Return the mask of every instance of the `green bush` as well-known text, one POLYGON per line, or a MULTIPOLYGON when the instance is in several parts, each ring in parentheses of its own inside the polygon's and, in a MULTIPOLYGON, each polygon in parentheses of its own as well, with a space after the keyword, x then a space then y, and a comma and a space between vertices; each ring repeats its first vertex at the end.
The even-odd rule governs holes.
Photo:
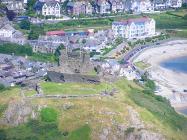
POLYGON ((150 94, 145 94, 141 91, 137 89, 133 88, 131 88, 131 92, 129 93, 129 97, 138 105, 148 110, 149 111, 156 117, 164 124, 168 125, 173 129, 178 131, 180 130, 184 132, 186 132, 187 130, 187 122, 185 117, 181 115, 178 114, 170 104, 168 100, 160 96, 154 95, 155 94, 149 95, 150 94))
POLYGON ((187 20, 187 14, 185 14, 183 18, 187 20))
POLYGON ((5 86, 2 84, 0 84, 0 91, 5 89, 5 86))
POLYGON ((56 110, 52 108, 46 107, 48 108, 43 108, 40 113, 41 119, 43 122, 56 122, 57 120, 57 115, 58 115, 56 110))
POLYGON ((0 44, 0 53, 10 54, 14 53, 15 55, 19 55, 23 56, 26 55, 31 56, 33 52, 32 49, 32 47, 28 45, 21 45, 9 43, 3 43, 5 44, 0 44))
POLYGON ((31 31, 29 32, 28 39, 33 40, 40 38, 39 37, 39 35, 43 35, 44 33, 44 27, 42 26, 35 25, 31 25, 31 31))
POLYGON ((149 89, 147 89, 143 90, 143 92, 144 94, 153 95, 153 91, 149 89))
POLYGON ((125 134, 127 135, 133 132, 134 132, 135 127, 134 129, 134 127, 130 127, 125 130, 125 134))
POLYGON ((153 80, 149 80, 149 79, 145 82, 145 86, 150 89, 150 90, 155 91, 156 87, 156 86, 153 80))
POLYGON ((30 24, 29 20, 22 20, 19 24, 19 25, 21 29, 30 30, 30 24))

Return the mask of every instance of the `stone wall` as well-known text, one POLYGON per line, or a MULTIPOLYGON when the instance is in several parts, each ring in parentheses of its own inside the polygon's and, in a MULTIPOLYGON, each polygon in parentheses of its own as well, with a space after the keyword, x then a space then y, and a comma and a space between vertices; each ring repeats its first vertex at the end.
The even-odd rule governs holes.
POLYGON ((100 78, 97 76, 86 75, 76 74, 60 73, 61 72, 48 71, 47 73, 49 80, 51 80, 53 82, 57 82, 61 83, 66 82, 77 82, 81 83, 79 82, 84 83, 93 83, 95 84, 100 83, 100 78))

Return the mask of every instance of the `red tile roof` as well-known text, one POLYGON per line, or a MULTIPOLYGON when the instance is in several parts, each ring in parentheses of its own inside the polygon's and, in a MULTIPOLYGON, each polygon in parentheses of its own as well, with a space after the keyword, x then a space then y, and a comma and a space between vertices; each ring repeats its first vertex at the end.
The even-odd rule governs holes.
POLYGON ((148 17, 144 17, 140 18, 136 18, 124 20, 120 21, 126 24, 129 24, 133 22, 137 23, 138 22, 145 22, 150 20, 150 18, 148 17))
POLYGON ((65 32, 63 30, 59 30, 57 31, 52 31, 46 32, 46 35, 65 35, 65 32))

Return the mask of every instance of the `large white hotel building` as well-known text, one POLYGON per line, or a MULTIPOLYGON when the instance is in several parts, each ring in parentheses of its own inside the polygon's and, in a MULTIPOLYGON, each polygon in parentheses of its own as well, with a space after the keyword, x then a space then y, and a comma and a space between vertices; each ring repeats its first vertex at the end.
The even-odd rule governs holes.
POLYGON ((155 20, 151 18, 145 17, 141 17, 143 18, 138 18, 125 20, 121 21, 114 21, 112 24, 112 29, 115 36, 116 37, 123 37, 129 39, 137 38, 150 37, 155 35, 155 20))

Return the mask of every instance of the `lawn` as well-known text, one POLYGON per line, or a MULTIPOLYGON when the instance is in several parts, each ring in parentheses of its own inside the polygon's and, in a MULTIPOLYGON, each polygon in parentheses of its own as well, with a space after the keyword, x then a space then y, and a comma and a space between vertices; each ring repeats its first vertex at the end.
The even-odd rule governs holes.
POLYGON ((69 140, 84 140, 82 139, 87 140, 91 139, 90 135, 91 131, 90 127, 88 126, 90 125, 85 125, 81 127, 80 128, 73 131, 72 130, 72 134, 71 132, 70 135, 68 137, 69 140))
POLYGON ((164 131, 166 129, 168 130, 164 133, 170 136, 170 139, 184 139, 187 135, 187 118, 183 116, 178 114, 166 99, 161 97, 161 96, 152 95, 148 95, 139 90, 135 89, 136 88, 131 88, 131 90, 128 95, 132 101, 138 105, 138 106, 147 110, 146 113, 140 112, 141 115, 145 120, 150 122, 151 120, 153 123, 157 123, 161 126, 158 127, 164 131), (174 135, 172 134, 177 131, 178 131, 178 133, 174 135), (148 117, 155 118, 152 120, 148 117))
MULTIPOLYGON (((37 120, 31 120, 27 123, 16 127, 12 127, 5 129, 0 129, 0 138, 6 138, 7 140, 14 139, 31 139, 38 140, 42 139, 53 140, 82 140, 99 139, 99 136, 103 129, 104 128, 109 128, 113 131, 110 131, 109 136, 111 136, 113 132, 116 133, 116 125, 113 124, 125 125, 125 126, 129 124, 129 113, 127 107, 131 106, 139 113, 141 118, 146 125, 146 129, 163 133, 166 139, 186 140, 187 134, 187 118, 176 113, 167 100, 158 96, 150 94, 145 94, 143 91, 143 87, 139 87, 136 83, 132 81, 128 81, 124 79, 121 79, 108 85, 108 89, 109 88, 115 87, 119 92, 113 96, 115 97, 97 97, 80 99, 82 98, 74 99, 61 99, 37 98, 31 99, 33 105, 48 106, 41 109, 39 119, 37 120)), ((49 82, 44 82, 40 84, 44 91, 46 90, 49 94, 56 92, 57 93, 63 93, 69 92, 69 95, 76 91, 80 94, 88 94, 89 91, 95 93, 91 90, 99 91, 107 88, 107 83, 102 83, 98 85, 81 83, 61 83, 61 84, 49 82), (86 88, 86 92, 81 90, 86 88)), ((0 93, 0 101, 5 104, 12 99, 15 99, 19 92, 18 88, 14 88, 0 93)), ((2 107, 2 112, 4 107, 0 106, 0 111, 2 107)))
POLYGON ((56 110, 52 108, 48 107, 47 108, 43 108, 40 113, 41 119, 42 121, 47 122, 56 122, 57 120, 57 115, 58 115, 56 110))
POLYGON ((24 91, 24 93, 26 97, 30 97, 36 94, 36 92, 33 88, 32 90, 28 90, 24 91))
POLYGON ((149 67, 150 67, 150 64, 148 64, 142 61, 137 61, 139 62, 135 62, 134 65, 143 70, 144 70, 149 67))
POLYGON ((179 16, 171 15, 166 13, 163 13, 159 14, 153 14, 147 15, 155 19, 156 23, 156 28, 159 29, 186 29, 187 27, 187 20, 182 18, 183 17, 177 17, 179 16))
POLYGON ((179 10, 168 12, 168 14, 175 15, 175 16, 184 17, 187 13, 187 9, 182 9, 180 10, 179 10))
POLYGON ((29 56, 29 59, 36 61, 48 62, 52 62, 56 63, 57 62, 57 58, 54 54, 50 54, 38 53, 33 53, 32 56, 29 56))
POLYGON ((187 38, 187 30, 185 29, 183 30, 166 30, 167 33, 171 36, 176 37, 187 38))
POLYGON ((71 131, 63 131, 59 130, 57 121, 58 119, 58 112, 54 109, 50 107, 45 107, 47 108, 43 108, 40 112, 40 120, 28 120, 30 121, 26 123, 15 127, 11 127, 6 129, 0 129, 0 139, 5 140, 19 139, 20 140, 82 140, 82 139, 86 140, 90 140, 91 129, 89 125, 83 125, 71 131))
POLYGON ((82 19, 69 21, 65 21, 54 24, 44 24, 44 31, 47 32, 45 31, 57 30, 62 29, 66 31, 79 30, 94 29, 98 30, 100 29, 104 29, 111 28, 111 25, 114 20, 119 20, 123 19, 139 17, 139 15, 120 15, 122 16, 110 17, 94 19, 82 19))
POLYGON ((66 95, 78 95, 95 94, 99 94, 101 91, 110 90, 112 89, 111 85, 109 85, 109 83, 92 84, 84 83, 62 83, 46 82, 42 82, 41 85, 43 92, 46 95, 63 94, 66 95))
POLYGON ((180 10, 176 11, 157 14, 151 14, 133 15, 123 15, 114 17, 110 17, 94 19, 82 19, 71 21, 65 21, 54 24, 44 24, 44 31, 47 32, 45 31, 57 30, 62 29, 66 31, 79 30, 83 30, 90 29, 92 28, 97 30, 100 29, 104 29, 111 28, 111 25, 113 21, 124 20, 124 19, 141 17, 144 16, 148 16, 155 19, 156 21, 156 27, 159 29, 170 29, 183 28, 183 29, 187 27, 187 20, 183 19, 182 17, 186 12, 186 10, 180 10))
POLYGON ((121 97, 121 99, 125 98, 125 102, 135 107, 136 105, 136 109, 139 110, 140 115, 142 119, 143 119, 146 124, 147 122, 149 126, 152 125, 156 126, 156 129, 161 131, 162 132, 166 135, 168 139, 173 139, 184 140, 187 136, 187 118, 183 116, 178 114, 165 98, 160 97, 162 96, 157 96, 153 94, 147 94, 143 93, 142 88, 138 86, 133 82, 130 82, 125 80, 121 80, 114 84, 116 84, 117 88, 121 90, 120 92, 124 93, 124 96, 121 97), (177 131, 179 133, 174 133, 177 131))
POLYGON ((8 102, 15 99, 19 99, 20 97, 20 89, 17 87, 11 87, 13 88, 9 88, 2 91, 0 91, 0 104, 4 105, 7 104, 8 104, 8 102))

